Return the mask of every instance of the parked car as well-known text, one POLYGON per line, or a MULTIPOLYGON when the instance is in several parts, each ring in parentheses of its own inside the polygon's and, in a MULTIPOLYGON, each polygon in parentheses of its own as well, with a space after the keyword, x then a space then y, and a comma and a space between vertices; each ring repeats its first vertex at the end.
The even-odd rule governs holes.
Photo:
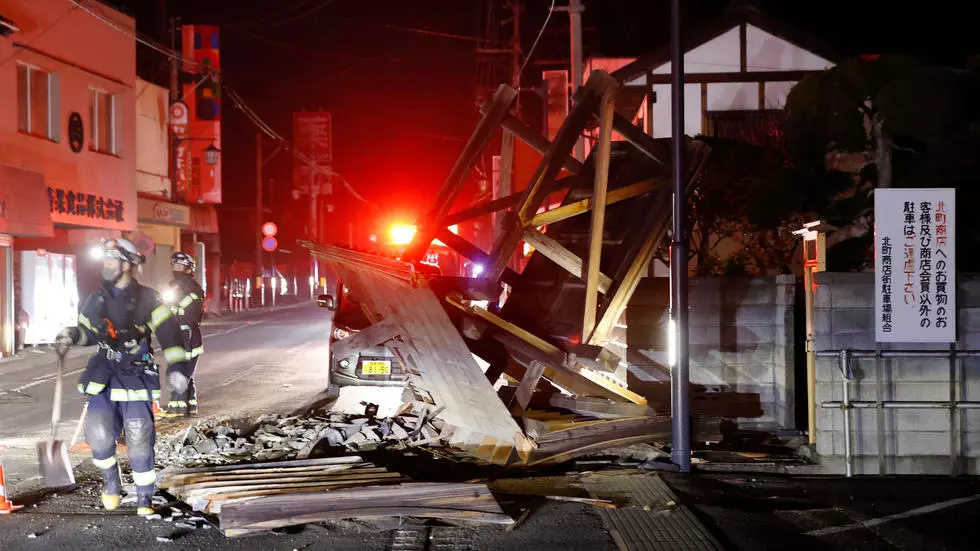
POLYGON ((370 323, 357 301, 351 297, 349 291, 338 281, 336 295, 320 295, 317 300, 318 306, 334 311, 330 343, 330 359, 328 395, 339 396, 341 387, 352 386, 383 387, 400 387, 405 385, 406 377, 404 370, 391 352, 383 345, 374 346, 345 357, 336 357, 333 352, 335 343, 351 336, 366 328, 370 323))

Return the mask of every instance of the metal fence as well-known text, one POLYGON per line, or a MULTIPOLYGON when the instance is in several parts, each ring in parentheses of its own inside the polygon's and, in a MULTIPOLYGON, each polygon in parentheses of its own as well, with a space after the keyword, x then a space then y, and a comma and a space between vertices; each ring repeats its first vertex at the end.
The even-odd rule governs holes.
POLYGON ((853 476, 853 464, 851 418, 851 409, 877 409, 876 426, 878 465, 878 475, 888 475, 885 439, 885 409, 944 409, 949 411, 950 459, 950 476, 960 475, 960 460, 962 452, 959 411, 966 409, 980 409, 980 402, 959 400, 958 382, 962 379, 958 375, 961 367, 958 359, 968 357, 980 357, 980 350, 958 350, 952 344, 949 350, 855 350, 849 349, 818 351, 816 356, 827 358, 837 357, 842 377, 842 400, 822 402, 821 407, 826 408, 841 409, 844 419, 845 472, 847 477, 853 476), (949 360, 949 392, 947 401, 885 401, 885 385, 881 360, 889 358, 945 358, 949 360), (872 401, 850 401, 851 360, 855 358, 874 358, 874 365, 876 384, 876 399, 872 401))

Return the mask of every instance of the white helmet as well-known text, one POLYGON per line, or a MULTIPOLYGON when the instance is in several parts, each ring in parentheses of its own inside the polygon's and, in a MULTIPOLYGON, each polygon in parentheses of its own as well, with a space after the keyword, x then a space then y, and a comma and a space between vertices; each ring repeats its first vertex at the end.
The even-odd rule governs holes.
POLYGON ((104 255, 137 266, 143 263, 144 259, 133 242, 124 238, 108 239, 103 242, 104 255))

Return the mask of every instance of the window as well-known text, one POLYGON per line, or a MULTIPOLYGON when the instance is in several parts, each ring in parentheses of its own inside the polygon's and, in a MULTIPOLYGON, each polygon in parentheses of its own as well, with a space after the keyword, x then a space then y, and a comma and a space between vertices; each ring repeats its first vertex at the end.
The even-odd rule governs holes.
POLYGON ((116 97, 104 91, 90 89, 90 127, 91 133, 89 145, 90 150, 114 155, 118 153, 116 145, 116 97))
POLYGON ((57 73, 50 73, 36 67, 25 64, 18 64, 17 70, 18 102, 18 129, 22 132, 56 141, 59 139, 58 130, 59 79, 57 73))

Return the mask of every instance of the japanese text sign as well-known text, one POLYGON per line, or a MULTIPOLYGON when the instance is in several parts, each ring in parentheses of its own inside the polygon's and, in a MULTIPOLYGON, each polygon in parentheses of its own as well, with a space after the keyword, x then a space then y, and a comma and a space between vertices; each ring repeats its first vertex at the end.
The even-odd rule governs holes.
POLYGON ((912 189, 890 188, 875 190, 875 298, 876 342, 950 343, 956 341, 955 189, 912 189))

